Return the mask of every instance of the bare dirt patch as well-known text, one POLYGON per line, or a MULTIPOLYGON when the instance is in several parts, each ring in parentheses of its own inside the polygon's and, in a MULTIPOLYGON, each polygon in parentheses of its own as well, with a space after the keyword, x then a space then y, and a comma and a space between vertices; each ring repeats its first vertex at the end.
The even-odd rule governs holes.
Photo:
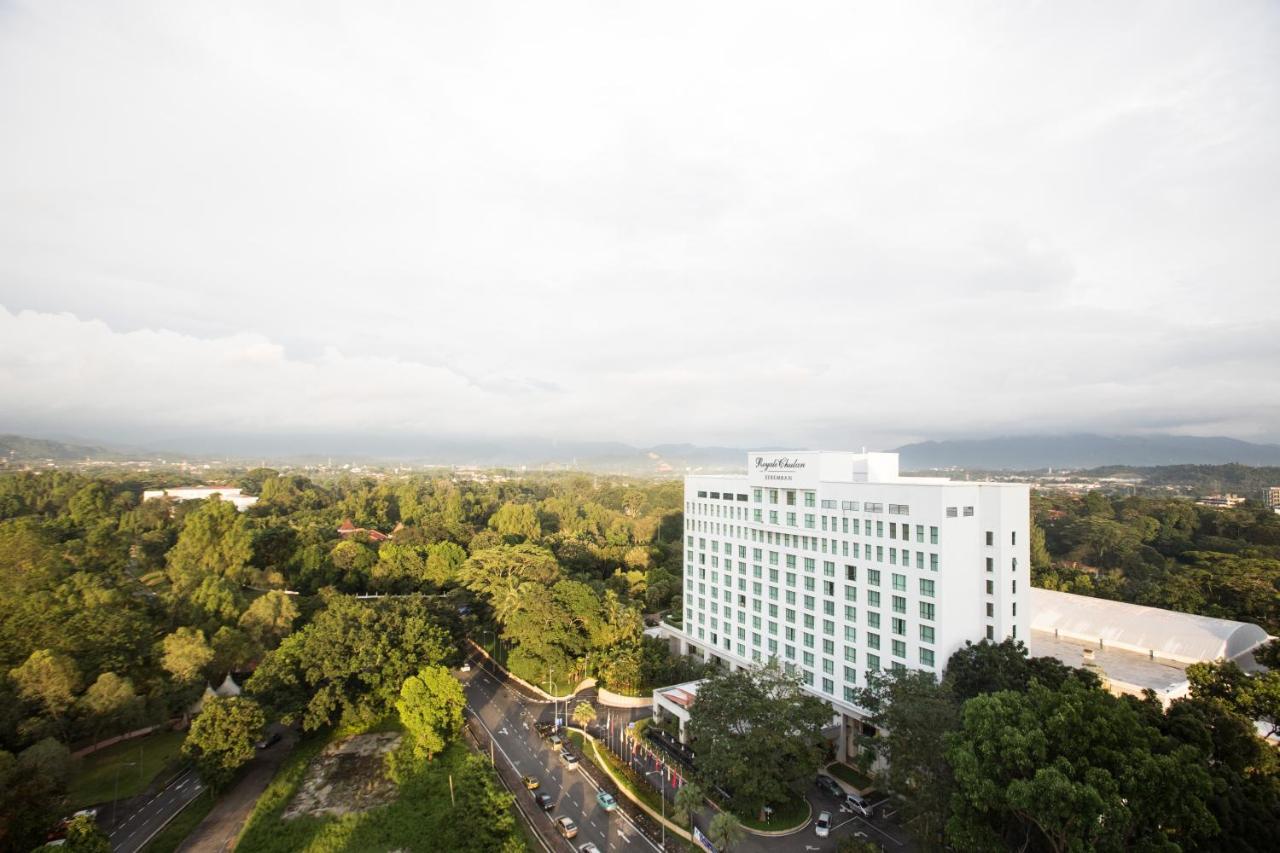
POLYGON ((390 803, 397 796, 397 786, 388 778, 386 755, 396 749, 402 739, 399 733, 376 733, 351 736, 335 742, 326 747, 309 766, 306 777, 283 815, 286 820, 303 815, 339 815, 363 811, 390 803))

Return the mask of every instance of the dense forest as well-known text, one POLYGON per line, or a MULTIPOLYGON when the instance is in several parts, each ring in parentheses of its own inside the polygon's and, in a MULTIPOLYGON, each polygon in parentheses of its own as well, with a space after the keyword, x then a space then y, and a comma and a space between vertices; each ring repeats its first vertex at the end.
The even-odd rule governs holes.
POLYGON ((533 681, 565 681, 591 673, 619 689, 633 689, 672 665, 657 643, 643 640, 641 614, 679 607, 682 487, 678 482, 654 483, 570 475, 472 481, 435 476, 341 477, 323 481, 257 468, 230 481, 261 499, 244 513, 218 498, 183 502, 139 499, 144 489, 182 482, 138 473, 96 476, 60 471, 0 475, 0 712, 0 776, 6 783, 0 822, 21 835, 20 819, 47 820, 70 773, 69 749, 179 715, 211 684, 234 672, 272 717, 310 729, 387 716, 403 680, 424 666, 455 659, 462 634, 496 634, 513 670, 533 681), (347 520, 358 530, 338 532, 347 520))
POLYGON ((1037 493, 1033 500, 1034 530, 1032 545, 1033 584, 1042 587, 1254 623, 1274 634, 1280 633, 1280 515, 1256 505, 1227 509, 1199 506, 1186 499, 1146 497, 1110 497, 1098 491, 1079 497, 1037 493))

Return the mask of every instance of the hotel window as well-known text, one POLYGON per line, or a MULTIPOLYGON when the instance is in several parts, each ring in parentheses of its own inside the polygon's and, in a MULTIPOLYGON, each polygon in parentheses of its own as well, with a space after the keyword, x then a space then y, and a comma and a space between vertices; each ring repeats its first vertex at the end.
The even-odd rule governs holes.
POLYGON ((754 488, 753 491, 753 501, 756 503, 762 503, 763 493, 761 488, 754 488))
POLYGON ((985 560, 985 565, 987 573, 992 573, 994 569, 994 559, 988 556, 985 560))
POLYGON ((847 584, 844 588, 844 597, 846 601, 857 601, 857 588, 847 584))
POLYGON ((794 527, 797 525, 797 517, 795 512, 786 512, 786 525, 794 527))
POLYGON ((935 526, 930 526, 930 544, 938 544, 938 528, 935 526))
POLYGON ((856 566, 850 565, 845 565, 845 578, 849 581, 857 581, 857 570, 856 566))
POLYGON ((867 616, 868 625, 869 627, 878 629, 881 624, 880 618, 881 618, 879 613, 874 611, 868 611, 867 616))
POLYGON ((921 664, 928 667, 933 667, 935 664, 935 659, 934 652, 929 649, 922 648, 919 650, 920 660, 921 664))
POLYGON ((757 523, 763 523, 763 511, 759 508, 753 508, 753 521, 757 523))
POLYGON ((815 600, 814 596, 808 595, 804 595, 804 605, 805 609, 810 610, 814 610, 814 604, 815 600))
POLYGON ((986 582, 986 595, 994 595, 994 581, 989 579, 986 582))
POLYGON ((889 537, 893 539, 897 539, 897 522, 889 522, 889 537))
POLYGON ((814 492, 806 491, 804 494, 804 506, 810 508, 815 507, 816 496, 814 492))
POLYGON ((880 658, 876 655, 867 655, 868 674, 880 670, 880 658))
POLYGON ((868 648, 878 650, 880 649, 880 636, 876 633, 868 633, 866 636, 867 644, 868 648))
POLYGON ((1017 614, 1017 601, 1012 602, 1012 616, 1016 618, 1017 614))
POLYGON ((814 558, 804 558, 804 568, 805 572, 810 573, 814 572, 816 567, 816 563, 814 558))
POLYGON ((877 562, 884 562, 884 550, 883 546, 876 546, 875 550, 877 562))
POLYGON ((1015 594, 1017 593, 1017 580, 1015 579, 1013 580, 1012 581, 1012 593, 1015 594))
MULTIPOLYGON (((854 693, 854 688, 846 686, 844 689, 844 700, 852 704, 855 700, 854 693)), ((854 679, 846 678, 846 681, 853 682, 854 679)))
POLYGON ((848 646, 843 646, 843 655, 845 660, 852 663, 856 663, 857 659, 857 651, 856 647, 848 646))
POLYGON ((906 620, 899 618, 891 618, 891 629, 893 634, 900 636, 906 636, 906 620))
POLYGON ((939 569, 939 556, 935 553, 931 553, 929 556, 930 570, 936 573, 939 569))
POLYGON ((822 662, 822 672, 829 674, 834 674, 834 661, 824 658, 822 662))
POLYGON ((804 652, 802 655, 802 662, 804 666, 813 666, 815 658, 812 652, 804 652))
POLYGON ((916 568, 922 570, 924 569, 924 552, 916 551, 916 568))
POLYGON ((1017 532, 1012 530, 1011 535, 1011 544, 1016 546, 1017 542, 1017 532))
POLYGON ((925 620, 934 621, 935 617, 935 605, 930 602, 919 602, 919 610, 920 618, 925 620))
POLYGON ((974 506, 964 506, 962 512, 963 517, 970 517, 974 516, 974 506))
POLYGON ((802 636, 803 645, 807 648, 814 648, 814 635, 806 632, 802 636))
POLYGON ((891 577, 893 590, 898 591, 905 591, 907 584, 905 575, 894 573, 891 577))
POLYGON ((770 489, 768 493, 769 503, 772 504, 778 504, 778 490, 774 489, 770 489))
POLYGON ((844 681, 851 684, 856 683, 856 670, 852 667, 847 666, 843 668, 843 673, 844 681))
POLYGON ((923 525, 916 525, 915 529, 916 531, 916 543, 924 543, 924 529, 923 525))
POLYGON ((891 644, 892 652, 892 656, 899 658, 906 658, 906 646, 904 641, 898 640, 893 640, 891 644))
POLYGON ((815 529, 815 514, 805 514, 805 527, 808 529, 815 529))
POLYGON ((834 685, 832 680, 828 678, 822 678, 822 692, 823 692, 829 695, 833 694, 834 690, 834 685))
POLYGON ((824 576, 829 577, 835 577, 835 564, 830 561, 824 561, 823 568, 824 576))
POLYGON ((988 625, 986 628, 986 640, 993 640, 994 638, 993 626, 988 625))
POLYGON ((987 618, 993 618, 994 614, 994 610, 993 605, 990 601, 985 605, 986 613, 987 618))
POLYGON ((954 518, 958 516, 958 508, 954 506, 950 506, 945 508, 945 516, 948 518, 954 518))
POLYGON ((931 579, 920 578, 919 581, 919 592, 921 596, 932 598, 935 594, 935 582, 931 579))
POLYGON ((768 523, 773 524, 778 524, 778 512, 775 510, 770 510, 769 513, 768 523))
POLYGON ((879 538, 883 538, 884 532, 884 523, 881 521, 875 521, 876 528, 875 535, 879 538))
POLYGON ((906 614, 906 601, 905 597, 894 595, 896 596, 892 596, 892 608, 893 612, 906 614))
POLYGON ((935 630, 933 626, 921 625, 919 628, 919 637, 921 642, 931 644, 935 643, 935 630))
POLYGON ((993 531, 986 531, 985 538, 985 544, 988 546, 994 546, 994 535, 993 531))
POLYGON ((835 596, 835 586, 834 582, 828 581, 824 581, 824 595, 829 596, 835 596))
POLYGON ((794 490, 788 490, 785 492, 786 504, 788 506, 796 506, 796 494, 794 490))
POLYGON ((870 607, 879 607, 881 602, 881 596, 879 592, 875 590, 869 590, 867 596, 867 602, 870 607))
MULTIPOLYGON (((835 625, 834 621, 827 619, 823 619, 823 633, 828 636, 834 636, 835 632, 835 625)), ((824 646, 826 646, 829 641, 824 641, 824 646)))
POLYGON ((856 641, 856 628, 852 626, 846 626, 844 629, 844 638, 846 642, 855 643, 856 641))
POLYGON ((811 592, 815 590, 815 578, 811 576, 806 576, 803 578, 804 584, 804 590, 811 592))
POLYGON ((881 580, 881 572, 877 569, 868 569, 867 574, 867 581, 869 585, 877 587, 880 586, 881 580))

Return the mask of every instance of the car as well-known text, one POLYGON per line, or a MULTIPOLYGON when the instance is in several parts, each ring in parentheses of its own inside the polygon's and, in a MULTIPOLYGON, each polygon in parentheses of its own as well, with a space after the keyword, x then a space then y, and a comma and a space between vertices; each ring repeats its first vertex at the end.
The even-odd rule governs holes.
POLYGON ((570 818, 566 816, 562 816, 556 819, 556 826, 557 830, 564 838, 569 839, 575 837, 578 833, 578 828, 575 822, 570 818))
POLYGON ((577 768, 579 759, 566 749, 562 749, 559 754, 561 763, 567 770, 573 770, 577 768))
POLYGON ((559 748, 564 744, 564 739, 558 734, 553 733, 548 738, 550 745, 554 748, 559 748))
POLYGON ((845 791, 835 779, 830 776, 823 774, 818 774, 816 780, 817 787, 824 793, 841 801, 845 796, 845 791))
POLYGON ((540 737, 546 738, 554 733, 557 727, 554 722, 539 722, 535 724, 535 730, 540 737))
POLYGON ((818 837, 824 838, 828 837, 831 827, 831 813, 827 811, 821 811, 815 823, 815 832, 818 837))
POLYGON ((553 810, 555 806, 555 801, 551 796, 545 793, 539 793, 534 796, 535 801, 539 808, 545 812, 549 812, 553 810))
POLYGON ((599 848, 593 843, 589 842, 578 847, 578 853, 600 853, 599 848))
POLYGON ((471 672, 471 665, 468 660, 461 665, 460 670, 462 672, 471 672))
POLYGON ((858 794, 850 793, 845 795, 842 808, 848 811, 869 819, 872 815, 872 806, 858 794))
POLYGON ((540 788, 540 782, 537 778, 530 775, 524 775, 521 780, 527 790, 534 790, 540 788))
POLYGON ((606 811, 614 811, 617 807, 617 801, 613 796, 603 791, 599 791, 596 796, 597 804, 606 811))
POLYGON ((283 738, 280 732, 274 732, 266 737, 258 741, 255 745, 258 750, 266 749, 278 742, 283 738))

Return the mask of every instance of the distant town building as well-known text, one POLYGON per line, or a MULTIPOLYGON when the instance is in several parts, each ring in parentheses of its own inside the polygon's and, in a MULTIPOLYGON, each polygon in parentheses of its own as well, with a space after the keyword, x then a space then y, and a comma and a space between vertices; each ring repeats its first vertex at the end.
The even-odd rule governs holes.
POLYGON ((225 486, 202 486, 200 487, 184 487, 147 490, 143 491, 143 500, 162 499, 177 502, 206 499, 217 493, 221 499, 233 504, 237 510, 242 511, 253 505, 259 500, 258 496, 243 495, 241 488, 225 486))
POLYGON ((1257 670, 1251 651, 1268 640, 1267 632, 1258 625, 1037 588, 1030 589, 1031 626, 1028 648, 1032 656, 1055 658, 1070 666, 1090 669, 1099 675, 1110 692, 1140 696, 1145 689, 1153 690, 1163 705, 1187 695, 1190 689, 1185 670, 1192 663, 1233 660, 1246 670, 1257 670))
POLYGON ((365 534, 370 541, 375 542, 389 541, 392 537, 377 530, 354 526, 350 519, 346 519, 337 529, 339 536, 345 539, 357 534, 365 534))
POLYGON ((1241 505, 1246 502, 1246 498, 1235 494, 1228 494, 1224 495, 1211 495, 1200 498, 1195 501, 1196 504, 1204 506, 1220 508, 1231 508, 1241 505))
POLYGON ((1266 491, 1265 500, 1267 508, 1280 509, 1280 486, 1271 486, 1266 491))

